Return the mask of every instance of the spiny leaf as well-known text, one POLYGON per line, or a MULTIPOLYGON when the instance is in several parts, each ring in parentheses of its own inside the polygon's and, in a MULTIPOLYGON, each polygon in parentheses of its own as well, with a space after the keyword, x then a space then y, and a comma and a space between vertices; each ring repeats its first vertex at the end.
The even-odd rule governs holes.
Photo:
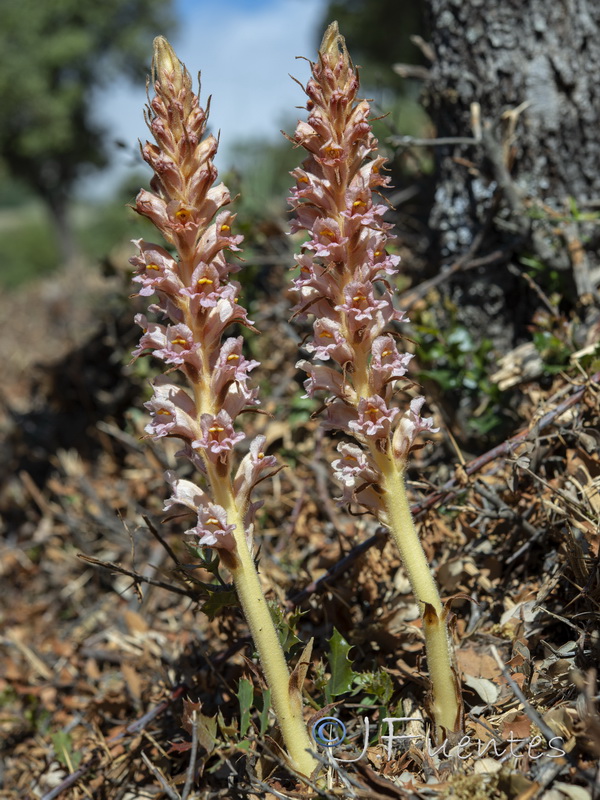
POLYGON ((220 589, 211 593, 208 599, 202 607, 202 611, 212 620, 223 608, 237 605, 238 601, 236 593, 234 589, 220 589))
POLYGON ((373 695, 380 704, 387 707, 392 696, 393 692, 393 683, 389 673, 382 671, 369 673, 361 673, 355 676, 354 687, 354 695, 359 691, 373 695))
MULTIPOLYGON (((188 734, 192 735, 193 725, 193 715, 196 714, 196 721, 197 735, 200 746, 209 754, 213 751, 217 741, 216 737, 217 731, 217 721, 215 716, 211 717, 201 713, 202 704, 199 702, 194 702, 188 699, 184 699, 183 704, 182 726, 188 734)), ((187 749, 192 745, 185 743, 187 749)))
POLYGON ((348 656, 351 646, 335 628, 333 634, 330 640, 328 640, 329 648, 328 659, 331 673, 331 677, 326 690, 329 697, 335 697, 349 691, 356 675, 352 668, 352 664, 348 656))
POLYGON ((302 611, 296 611, 290 614, 287 619, 279 606, 275 603, 269 602, 269 610, 276 627, 279 639, 284 653, 289 653, 292 648, 301 641, 297 636, 295 632, 298 621, 302 615, 302 611))

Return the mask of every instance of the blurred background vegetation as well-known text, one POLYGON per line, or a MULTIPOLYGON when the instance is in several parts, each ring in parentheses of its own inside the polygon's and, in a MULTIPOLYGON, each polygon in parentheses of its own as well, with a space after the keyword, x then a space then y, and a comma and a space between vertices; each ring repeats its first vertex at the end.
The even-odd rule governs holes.
MULTIPOLYGON (((459 50, 454 67, 459 72, 474 52, 465 33, 445 26, 444 0, 336 0, 324 6, 310 53, 315 53, 328 22, 337 18, 355 64, 361 68, 362 96, 372 100, 375 133, 389 162, 393 190, 388 195, 403 266, 397 285, 401 292, 415 288, 409 308, 416 353, 415 373, 430 398, 437 401, 452 435, 476 451, 500 439, 515 423, 520 395, 515 389, 524 376, 550 381, 557 371, 593 368, 597 362, 598 296, 590 291, 600 214, 594 204, 578 205, 581 191, 564 179, 551 186, 553 207, 548 204, 549 190, 534 182, 527 186, 527 207, 508 203, 511 186, 499 185, 492 157, 500 145, 511 161, 512 182, 524 181, 537 157, 539 119, 532 114, 514 137, 482 146, 444 149, 401 141, 397 137, 471 136, 466 88, 446 86, 445 55, 451 46, 459 50), (590 255, 591 269, 584 261, 586 282, 577 284, 576 254, 590 255), (446 247, 449 233, 460 246, 454 252, 446 247), (502 375, 494 375, 502 358, 509 359, 502 375)), ((84 195, 80 186, 109 167, 104 125, 96 107, 97 94, 118 75, 145 84, 155 34, 175 34, 182 0, 107 0, 100 5, 68 0, 0 1, 0 94, 3 104, 0 120, 0 284, 11 291, 72 262, 101 265, 104 275, 121 273, 120 298, 126 297, 125 279, 132 238, 154 235, 146 222, 125 208, 151 176, 137 153, 139 173, 126 176, 103 201, 84 195)), ((283 136, 276 142, 245 137, 233 148, 222 176, 236 198, 237 225, 245 237, 244 256, 248 268, 241 274, 249 302, 282 299, 289 281, 287 267, 292 261, 293 241, 287 234, 290 172, 303 157, 283 136)), ((481 97, 481 111, 504 135, 505 112, 524 91, 507 77, 503 88, 493 82, 495 50, 487 47, 491 68, 464 85, 481 97)), ((291 107, 283 128, 292 135, 297 116, 291 107)), ((488 15, 499 20, 504 8, 498 2, 488 15)), ((201 52, 196 63, 187 64, 192 73, 203 64, 201 52)), ((575 166, 575 175, 589 175, 591 171, 575 166)), ((488 25, 476 28, 485 39, 488 25)), ((566 88, 557 80, 557 97, 566 88)), ((467 12, 455 4, 456 16, 467 12)))
MULTIPOLYGON (((47 273, 60 264, 66 265, 80 253, 95 258, 109 251, 124 233, 124 223, 112 212, 113 201, 102 208, 83 207, 76 193, 79 180, 108 166, 105 144, 107 134, 98 115, 93 114, 96 92, 119 75, 144 83, 152 40, 158 30, 170 34, 176 27, 171 3, 164 0, 108 0, 102 3, 83 3, 78 0, 49 0, 40 4, 37 0, 0 0, 0 51, 0 95, 3 101, 0 122, 0 248, 3 255, 2 282, 7 288, 47 273)), ((119 204, 121 192, 117 192, 114 201, 119 204)))
MULTIPOLYGON (((107 134, 95 107, 96 93, 119 74, 142 85, 146 80, 152 40, 158 31, 171 36, 177 29, 176 8, 170 0, 109 0, 102 4, 87 4, 73 0, 21 1, 0 0, 0 45, 3 55, 0 65, 0 94, 4 106, 0 122, 0 251, 3 255, 0 283, 9 290, 79 258, 101 261, 108 259, 111 252, 148 229, 124 208, 150 177, 140 158, 140 171, 114 188, 113 195, 93 204, 79 192, 82 180, 99 174, 109 166, 105 145, 107 134)), ((377 126, 384 137, 402 121, 403 133, 420 133, 427 120, 418 103, 418 84, 397 76, 390 67, 397 60, 419 63, 423 55, 410 41, 410 33, 422 32, 422 3, 399 4, 389 0, 351 0, 329 4, 314 35, 315 51, 328 21, 338 18, 356 62, 362 69, 363 89, 389 116, 377 126)), ((263 242, 273 224, 280 229, 285 223, 289 173, 298 163, 298 153, 282 138, 279 144, 243 139, 233 150, 229 161, 236 166, 223 177, 240 196, 237 204, 238 220, 250 244, 263 242)), ((295 120, 290 112, 288 130, 291 134, 295 120)))

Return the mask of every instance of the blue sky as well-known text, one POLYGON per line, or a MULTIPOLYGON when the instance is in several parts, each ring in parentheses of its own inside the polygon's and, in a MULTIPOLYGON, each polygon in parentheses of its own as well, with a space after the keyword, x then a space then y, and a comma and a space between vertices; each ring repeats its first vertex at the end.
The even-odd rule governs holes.
MULTIPOLYGON (((202 103, 212 94, 210 121, 213 131, 221 131, 221 146, 216 165, 221 169, 231 164, 229 151, 232 144, 244 138, 263 137, 276 141, 284 124, 291 131, 299 114, 295 107, 304 104, 302 90, 289 78, 290 73, 305 83, 308 76, 308 64, 295 56, 315 58, 317 44, 322 34, 321 25, 327 6, 327 0, 180 0, 176 0, 175 6, 180 23, 178 32, 170 41, 194 78, 200 70, 202 74, 202 103)), ((125 148, 111 147, 116 166, 103 177, 97 176, 93 183, 96 192, 107 192, 135 162, 140 165, 136 140, 147 138, 147 130, 143 121, 146 88, 119 81, 100 94, 96 105, 113 134, 112 139, 124 142, 125 148)))

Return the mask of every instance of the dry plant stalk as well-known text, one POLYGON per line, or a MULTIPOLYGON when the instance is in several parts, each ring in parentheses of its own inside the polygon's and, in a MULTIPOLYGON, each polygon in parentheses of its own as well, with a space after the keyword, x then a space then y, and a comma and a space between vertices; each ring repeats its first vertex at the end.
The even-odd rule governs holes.
POLYGON ((154 172, 150 192, 143 190, 137 195, 135 211, 151 220, 177 254, 175 258, 163 247, 140 240, 136 243, 140 254, 133 258, 140 295, 158 298, 149 308, 168 323, 149 322, 143 314, 135 319, 144 331, 133 357, 151 353, 169 368, 153 382, 154 397, 146 404, 152 419, 145 429, 151 438, 176 437, 185 443, 178 455, 188 460, 203 478, 206 490, 170 471, 166 476, 173 489, 164 509, 184 505, 197 515, 197 524, 187 532, 196 546, 217 549, 222 564, 230 571, 271 692, 273 706, 292 766, 302 775, 310 775, 318 766, 302 714, 302 685, 306 669, 307 655, 291 676, 259 580, 254 560, 254 516, 261 503, 251 503, 251 492, 257 482, 277 470, 275 457, 263 454, 265 438, 257 435, 234 472, 234 446, 247 437, 233 426, 240 412, 258 406, 257 389, 248 387, 249 374, 259 363, 246 360, 242 353, 243 337, 224 338, 224 332, 234 321, 255 331, 239 301, 240 285, 229 277, 240 268, 227 263, 224 253, 238 251, 242 236, 232 234, 235 216, 222 208, 231 202, 229 192, 223 184, 214 185, 218 174, 213 162, 218 142, 212 135, 204 136, 208 111, 201 108, 189 74, 165 39, 160 37, 154 41, 153 76, 155 95, 148 106, 147 122, 157 144, 145 143, 141 153, 154 172), (176 369, 185 376, 189 392, 172 381, 170 374, 176 369))
POLYGON ((382 221, 387 206, 373 204, 373 192, 390 181, 381 174, 386 160, 377 154, 377 142, 371 131, 368 102, 356 100, 359 82, 336 22, 331 24, 326 32, 307 87, 309 120, 298 122, 294 141, 308 151, 308 158, 292 173, 297 182, 290 201, 296 213, 293 230, 306 230, 310 235, 296 259, 301 274, 294 282, 296 298, 295 315, 313 315, 313 339, 303 347, 317 359, 335 366, 303 360, 298 364, 309 376, 305 384, 308 396, 326 392, 325 422, 329 428, 349 434, 357 443, 345 441, 337 445, 340 456, 332 466, 343 487, 342 503, 352 502, 367 508, 388 528, 397 545, 422 614, 428 666, 433 690, 433 715, 439 740, 460 725, 460 695, 447 628, 448 609, 444 608, 411 516, 405 485, 405 472, 410 452, 417 447, 416 438, 420 432, 435 432, 432 419, 419 416, 425 398, 416 396, 403 414, 393 401, 397 382, 405 376, 412 355, 400 352, 389 323, 407 318, 394 308, 388 276, 395 273, 399 258, 387 252, 390 225, 382 221))

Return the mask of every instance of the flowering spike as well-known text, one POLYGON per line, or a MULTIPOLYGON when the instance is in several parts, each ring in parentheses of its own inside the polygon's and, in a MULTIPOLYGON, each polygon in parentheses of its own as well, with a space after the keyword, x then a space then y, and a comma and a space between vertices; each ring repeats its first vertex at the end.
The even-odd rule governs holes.
POLYGON ((153 78, 155 93, 147 112, 147 123, 156 143, 145 143, 141 153, 154 172, 150 191, 141 190, 136 199, 136 212, 150 219, 175 250, 175 257, 158 245, 135 241, 139 253, 130 262, 138 269, 133 281, 140 285, 139 295, 157 297, 150 309, 163 319, 158 323, 141 314, 135 317, 143 332, 133 359, 149 352, 169 366, 169 377, 161 375, 154 380, 154 395, 146 405, 152 417, 145 430, 152 438, 177 437, 185 443, 178 455, 189 460, 207 485, 206 489, 168 473, 173 494, 164 508, 180 504, 195 512, 197 523, 186 532, 197 546, 215 548, 231 573, 273 696, 273 705, 293 765, 301 774, 310 775, 318 765, 310 753, 311 744, 296 697, 289 694, 290 674, 256 571, 252 541, 256 511, 261 506, 249 497, 262 471, 275 466, 275 458, 263 455, 264 436, 246 443, 249 451, 235 472, 235 446, 247 438, 235 425, 240 412, 258 405, 258 389, 249 387, 249 373, 259 362, 245 359, 242 353, 243 338, 224 338, 225 331, 234 322, 253 328, 239 299, 241 285, 229 277, 240 268, 227 262, 227 252, 237 252, 243 237, 234 233, 235 216, 222 208, 230 202, 229 192, 223 184, 215 185, 217 174, 213 161, 219 143, 212 135, 204 136, 208 113, 201 107, 188 72, 166 40, 160 36, 154 41, 153 78), (173 379, 176 372, 181 373, 189 389, 180 388, 173 379))
POLYGON ((411 517, 404 482, 405 464, 420 432, 435 432, 432 419, 419 416, 425 398, 414 398, 403 414, 396 404, 396 387, 406 372, 411 355, 400 351, 391 324, 405 320, 404 314, 396 310, 387 276, 394 274, 400 259, 391 253, 390 225, 383 220, 387 207, 373 201, 373 192, 390 181, 382 173, 386 160, 377 155, 377 143, 369 123, 369 104, 356 99, 359 82, 336 22, 332 23, 326 32, 307 87, 309 119, 298 123, 294 138, 309 154, 301 167, 291 172, 297 182, 289 200, 297 215, 291 229, 308 231, 309 236, 296 260, 301 272, 294 282, 295 316, 313 315, 313 337, 304 348, 329 366, 302 361, 297 364, 310 376, 305 384, 309 397, 318 391, 326 391, 326 425, 353 435, 358 445, 340 445, 341 458, 333 462, 334 473, 344 487, 341 502, 359 503, 375 513, 382 524, 388 527, 398 546, 423 615, 428 661, 433 687, 433 708, 438 737, 457 728, 459 709, 442 604, 411 517))

